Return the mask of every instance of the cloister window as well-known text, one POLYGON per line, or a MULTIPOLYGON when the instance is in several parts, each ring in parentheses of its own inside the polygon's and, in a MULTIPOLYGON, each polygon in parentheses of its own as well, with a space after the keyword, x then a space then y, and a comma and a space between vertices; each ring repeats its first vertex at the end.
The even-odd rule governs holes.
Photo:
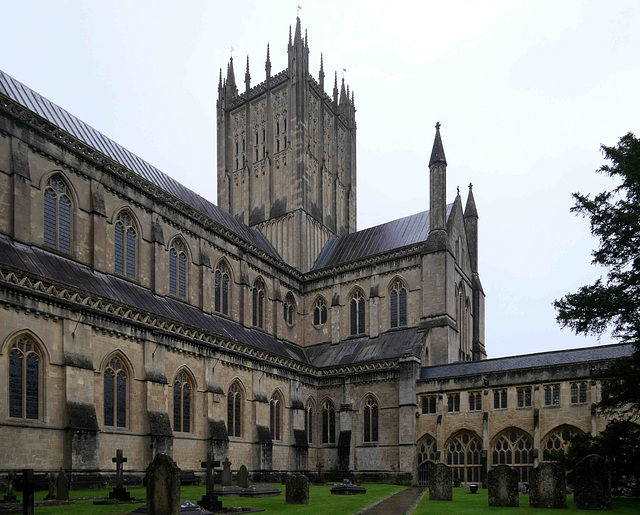
POLYGON ((282 401, 280 396, 278 392, 274 392, 270 400, 270 426, 271 438, 277 441, 281 440, 282 406, 282 401))
POLYGON ((283 305, 283 313, 284 321, 289 325, 293 325, 294 321, 295 307, 295 299, 290 291, 286 296, 283 305))
POLYGON ((182 240, 178 239, 174 239, 169 252, 170 255, 169 272, 170 294, 175 295, 182 298, 186 298, 187 272, 187 255, 186 246, 182 240))
POLYGON ((482 445, 481 441, 475 434, 465 431, 452 438, 445 447, 447 454, 446 458, 448 466, 452 467, 453 481, 470 482, 478 482, 480 479, 481 461, 482 445))
POLYGON ((224 315, 229 315, 229 301, 230 279, 230 274, 228 268, 224 263, 220 263, 217 267, 214 274, 215 293, 214 296, 214 310, 224 315))
POLYGON ((173 387, 173 400, 174 432, 190 432, 190 426, 191 390, 192 388, 186 372, 182 371, 176 376, 173 387))
POLYGON ((313 324, 316 326, 320 326, 326 323, 327 319, 327 306, 325 300, 321 298, 318 298, 315 303, 314 309, 314 313, 313 324))
POLYGON ((8 379, 9 385, 9 417, 33 419, 39 419, 41 387, 41 356, 38 349, 32 340, 25 336, 13 343, 9 349, 9 375, 8 379))
POLYGON ((127 375, 120 357, 113 357, 109 361, 104 373, 104 426, 126 427, 127 393, 127 375))
POLYGON ((482 411, 482 396, 481 392, 477 391, 478 392, 469 392, 469 411, 482 411))
POLYGON ((229 389, 227 396, 227 431, 229 436, 237 437, 241 437, 241 418, 242 400, 241 389, 237 382, 234 382, 229 389))
POLYGON ((330 444, 335 443, 335 407, 332 401, 326 399, 322 407, 322 443, 325 444, 329 443, 330 444))
POLYGON ((435 464, 439 460, 437 445, 436 439, 427 434, 419 443, 417 447, 418 480, 418 486, 428 486, 429 474, 429 470, 433 464, 435 464))
POLYGON ((135 278, 136 274, 136 256, 137 234, 132 218, 129 213, 123 212, 118 217, 115 226, 114 251, 115 257, 115 272, 130 278, 135 278))
POLYGON ((460 396, 459 392, 454 394, 449 394, 447 397, 447 411, 450 412, 459 412, 460 410, 460 396))
POLYGON ((422 414, 436 414, 437 399, 435 395, 430 396, 422 397, 421 402, 422 414))
POLYGON ((571 404, 581 404, 587 402, 587 382, 581 382, 579 383, 571 383, 571 404))
POLYGON ((532 399, 531 388, 530 386, 526 387, 521 387, 517 388, 517 407, 520 408, 531 407, 532 403, 532 399))
POLYGON ((403 327, 407 325, 407 291, 402 281, 396 280, 393 285, 390 296, 390 300, 391 320, 390 324, 391 328, 403 327))
POLYGON ((505 389, 493 390, 494 398, 494 409, 507 409, 507 390, 505 389))
POLYGON ((365 300, 363 295, 360 290, 355 290, 350 299, 350 335, 357 335, 365 333, 365 300))
POLYGON ((560 384, 554 384, 552 385, 544 385, 545 402, 545 406, 560 406, 560 384))
POLYGON ((306 404, 305 411, 305 432, 307 436, 307 441, 310 445, 313 443, 314 433, 313 429, 314 425, 314 407, 312 401, 309 399, 306 404))
POLYGON ((65 183, 62 178, 56 175, 48 180, 44 193, 44 244, 67 254, 71 253, 71 221, 72 207, 71 196, 65 183))
POLYGON ((255 327, 264 328, 264 317, 265 295, 265 289, 264 285, 261 280, 257 279, 254 284, 252 297, 253 299, 253 324, 255 327))
POLYGON ((543 440, 541 445, 543 452, 543 461, 548 461, 557 460, 565 456, 565 454, 569 447, 571 438, 581 432, 577 428, 569 426, 561 426, 551 431, 543 440))
POLYGON ((520 482, 529 482, 529 474, 534 462, 533 441, 530 436, 519 430, 513 429, 507 429, 496 440, 492 454, 492 465, 495 466, 503 464, 514 467, 518 472, 520 482))
POLYGON ((378 442, 378 428, 379 408, 377 402, 373 396, 369 396, 364 403, 363 416, 364 442, 378 442))

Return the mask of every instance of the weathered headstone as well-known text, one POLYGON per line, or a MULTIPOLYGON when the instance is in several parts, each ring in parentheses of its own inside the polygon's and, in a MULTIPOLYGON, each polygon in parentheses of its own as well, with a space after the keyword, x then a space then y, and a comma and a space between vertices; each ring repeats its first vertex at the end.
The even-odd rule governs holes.
POLYGON ((222 510, 222 503, 214 492, 214 468, 220 466, 220 462, 215 459, 213 452, 208 453, 207 460, 201 463, 201 466, 206 469, 206 493, 197 504, 206 509, 211 511, 222 510))
POLYGON ((52 472, 48 476, 48 494, 45 496, 45 500, 52 500, 56 499, 55 492, 55 476, 52 472))
POLYGON ((122 449, 116 449, 116 457, 112 458, 112 462, 116 463, 116 483, 114 488, 109 494, 109 499, 116 499, 122 502, 127 502, 131 500, 131 496, 124 486, 123 468, 123 464, 127 462, 127 458, 123 456, 123 452, 122 449))
POLYGON ((533 468, 530 474, 530 506, 538 508, 552 508, 556 509, 567 508, 566 495, 566 479, 564 470, 558 463, 544 462, 533 468))
POLYGON ((499 465, 488 472, 488 505, 502 507, 519 507, 518 476, 517 471, 506 465, 499 465))
POLYGON ((587 456, 577 463, 575 470, 575 486, 574 499, 578 509, 587 510, 606 510, 611 509, 610 465, 600 455, 592 454, 587 456))
POLYGON ((57 478, 57 500, 69 501, 69 484, 68 479, 63 469, 60 468, 57 478))
POLYGON ((237 485, 242 488, 248 488, 249 486, 249 474, 246 466, 243 464, 240 468, 237 475, 237 485))
POLYGON ((147 490, 147 513, 150 515, 180 515, 180 489, 181 485, 180 476, 180 470, 170 456, 164 453, 158 453, 154 458, 150 465, 146 468, 145 482, 147 490))
POLYGON ((14 471, 9 471, 7 478, 7 493, 4 497, 3 502, 8 503, 13 503, 17 502, 17 498, 14 493, 16 481, 16 475, 14 471))
POLYGON ((287 477, 286 484, 286 504, 309 504, 309 482, 307 476, 300 474, 292 474, 287 477))
POLYGON ((232 479, 231 466, 232 462, 229 461, 227 456, 222 464, 223 466, 221 481, 222 486, 232 486, 232 479))
POLYGON ((34 477, 34 473, 33 469, 24 469, 23 472, 23 515, 34 515, 34 492, 35 488, 34 477))
POLYGON ((443 463, 439 463, 432 466, 429 475, 429 500, 451 501, 452 499, 453 488, 452 483, 452 471, 450 467, 443 463))

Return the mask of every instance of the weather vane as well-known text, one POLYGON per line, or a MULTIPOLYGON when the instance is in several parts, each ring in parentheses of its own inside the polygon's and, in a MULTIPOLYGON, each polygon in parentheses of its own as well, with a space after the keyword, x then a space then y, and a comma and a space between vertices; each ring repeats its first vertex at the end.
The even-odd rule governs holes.
POLYGON ((302 8, 299 4, 297 7, 297 11, 296 13, 297 17, 299 17, 299 13, 302 8))
POLYGON ((230 48, 230 54, 231 58, 233 57, 233 53, 235 49, 234 48, 232 45, 230 48))

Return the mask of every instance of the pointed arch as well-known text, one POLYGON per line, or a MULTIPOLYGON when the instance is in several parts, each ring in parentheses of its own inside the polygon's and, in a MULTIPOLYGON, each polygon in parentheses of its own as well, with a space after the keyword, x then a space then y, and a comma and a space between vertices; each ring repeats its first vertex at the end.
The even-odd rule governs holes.
POLYGON ((183 432, 188 433, 193 432, 192 422, 193 402, 193 395, 197 387, 195 379, 188 367, 182 366, 177 371, 172 382, 173 393, 172 397, 173 411, 173 428, 174 432, 183 432))
POLYGON ((254 281, 252 289, 252 318, 253 326, 264 329, 265 325, 265 318, 267 291, 264 280, 259 276, 254 281))
POLYGON ((305 432, 307 436, 307 441, 310 445, 314 443, 314 427, 316 412, 316 407, 314 399, 310 396, 307 400, 305 404, 305 432))
POLYGON ((240 380, 236 377, 232 382, 227 392, 227 431, 229 436, 240 437, 242 428, 242 410, 246 393, 245 389, 240 380))
POLYGON ((528 432, 514 426, 504 429, 494 437, 491 447, 491 463, 492 467, 502 464, 508 465, 514 468, 518 471, 519 481, 524 482, 529 482, 529 475, 534 463, 534 456, 533 439, 528 432))
POLYGON ((429 473, 431 468, 439 459, 439 452, 437 446, 437 439, 428 433, 421 437, 416 446, 416 457, 417 479, 418 486, 428 486, 429 480, 429 473))
POLYGON ((363 441, 366 443, 373 443, 378 442, 379 436, 379 414, 380 410, 377 398, 373 394, 369 393, 364 397, 362 405, 363 415, 363 441))
POLYGON ((349 296, 350 329, 351 336, 363 334, 365 333, 365 315, 366 297, 361 287, 355 286, 352 290, 349 296))
POLYGON ((100 365, 100 370, 103 380, 103 422, 105 426, 124 428, 129 426, 129 406, 130 390, 133 378, 133 369, 129 360, 120 350, 116 350, 109 353, 104 357, 100 365))
POLYGON ((116 274, 122 275, 132 279, 136 279, 139 268, 139 249, 141 238, 140 224, 132 210, 126 206, 115 213, 113 221, 114 229, 114 270, 116 274))
POLYGON ((408 288, 406 282, 400 276, 396 276, 389 282, 388 289, 390 300, 390 328, 396 328, 407 326, 407 296, 408 288))
POLYGON ((232 270, 227 260, 224 257, 219 259, 214 270, 214 311, 229 316, 229 311, 231 292, 231 287, 233 280, 232 270))
POLYGON ((559 459, 564 456, 570 445, 571 438, 580 434, 584 434, 584 431, 572 425, 567 424, 563 424, 549 431, 541 440, 542 461, 554 461, 559 459))
POLYGON ((48 175, 46 180, 43 184, 44 207, 43 214, 43 223, 44 245, 67 254, 71 254, 74 242, 74 225, 77 202, 76 193, 69 180, 58 170, 48 175))
POLYGON ((284 404, 284 397, 279 388, 276 388, 271 395, 269 404, 270 408, 270 431, 272 440, 279 441, 282 439, 282 423, 284 404))
POLYGON ((189 264, 191 261, 191 256, 189 248, 184 238, 180 235, 176 235, 170 241, 168 246, 169 256, 169 294, 185 299, 187 298, 189 271, 189 264))
POLYGON ((464 429, 451 435, 445 445, 444 451, 446 454, 446 464, 452 468, 454 481, 469 482, 480 482, 481 466, 482 440, 476 433, 470 430, 464 429))
POLYGON ((37 338, 29 331, 19 331, 13 335, 6 346, 6 353, 8 357, 8 372, 7 376, 8 384, 8 417, 13 418, 39 420, 43 418, 44 396, 44 364, 45 351, 37 338))
POLYGON ((295 299, 292 292, 288 291, 285 297, 283 304, 283 315, 285 323, 290 326, 293 326, 295 322, 295 315, 297 311, 297 307, 295 299))
POLYGON ((322 414, 322 444, 336 444, 336 411, 335 404, 331 398, 324 398, 321 406, 322 414))
POLYGON ((321 295, 317 295, 314 300, 313 305, 313 326, 320 327, 327 322, 328 315, 328 311, 326 299, 321 295))

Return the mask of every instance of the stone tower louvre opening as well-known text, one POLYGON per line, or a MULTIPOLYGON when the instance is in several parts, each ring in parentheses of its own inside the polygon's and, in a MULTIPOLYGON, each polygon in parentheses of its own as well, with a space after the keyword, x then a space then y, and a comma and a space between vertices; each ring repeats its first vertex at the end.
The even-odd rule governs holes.
POLYGON ((304 272, 309 271, 328 239, 352 233, 356 230, 356 144, 355 107, 343 81, 339 92, 336 73, 332 98, 325 93, 325 75, 321 56, 318 81, 309 72, 309 47, 307 38, 302 36, 301 23, 298 17, 293 40, 289 35, 287 68, 272 76, 269 46, 265 63, 266 79, 252 88, 248 56, 246 64, 244 92, 239 92, 236 82, 233 57, 229 61, 225 80, 220 73, 217 108, 217 179, 218 205, 243 223, 262 232, 285 262, 304 272))

